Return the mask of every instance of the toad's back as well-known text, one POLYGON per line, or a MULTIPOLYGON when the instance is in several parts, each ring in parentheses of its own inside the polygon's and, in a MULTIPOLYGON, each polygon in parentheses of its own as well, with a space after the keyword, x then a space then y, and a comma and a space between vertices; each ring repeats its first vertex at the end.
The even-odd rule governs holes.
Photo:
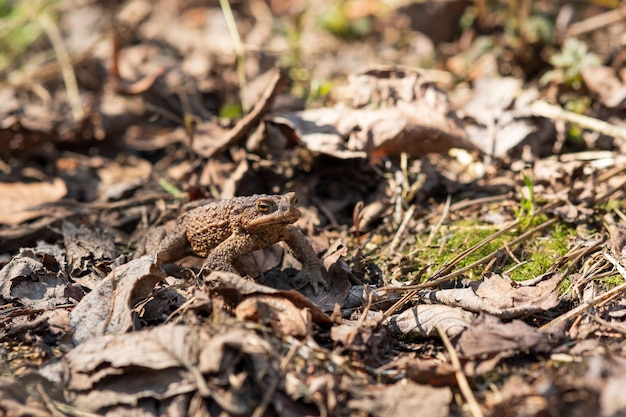
POLYGON ((192 248, 193 252, 200 256, 206 257, 217 246, 232 235, 234 230, 240 222, 241 216, 247 207, 253 206, 256 199, 254 195, 249 197, 236 197, 231 199, 215 201, 191 210, 183 215, 182 222, 185 229, 187 239, 192 248))

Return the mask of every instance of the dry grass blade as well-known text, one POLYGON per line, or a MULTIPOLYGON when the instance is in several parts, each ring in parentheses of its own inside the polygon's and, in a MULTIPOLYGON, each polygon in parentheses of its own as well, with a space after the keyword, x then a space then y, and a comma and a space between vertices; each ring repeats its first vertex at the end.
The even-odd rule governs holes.
MULTIPOLYGON (((577 264, 585 257, 597 251, 604 242, 605 241, 601 239, 596 242, 592 245, 588 247, 580 248, 571 251, 562 258, 569 260, 569 264, 567 268, 564 272, 564 275, 567 276, 571 273, 577 264)), ((556 263, 560 265, 560 261, 556 263)))
POLYGON ((604 253, 604 257, 612 264, 613 264, 619 273, 624 279, 626 282, 626 269, 622 266, 618 260, 608 253, 604 253))
POLYGON ((624 178, 618 185, 607 191, 597 196, 596 201, 597 199, 597 203, 603 203, 607 201, 612 195, 618 192, 624 192, 624 190, 626 186, 626 178, 624 178))
POLYGON ((81 102, 75 73, 73 69, 71 60, 65 47, 60 31, 50 16, 46 14, 42 14, 39 18, 39 22, 45 31, 52 45, 61 69, 61 73, 66 87, 69 102, 72 110, 72 114, 75 121, 81 121, 84 117, 84 113, 81 102))
POLYGON ((244 49, 229 0, 220 0, 219 3, 225 18, 230 35, 234 45, 236 56, 237 54, 237 73, 240 85, 240 98, 243 111, 246 113, 250 110, 250 105, 247 101, 245 92, 247 88, 247 84, 245 72, 245 64, 244 49))
MULTIPOLYGON (((472 269, 485 263, 496 257, 498 253, 497 250, 467 266, 447 275, 422 284, 416 285, 416 289, 428 288, 433 287, 457 277, 472 269)), ((509 247, 514 246, 526 240, 536 233, 559 222, 559 218, 553 218, 524 233, 515 239, 505 244, 509 247)), ((492 241, 491 237, 485 240, 492 241)))
MULTIPOLYGON (((590 302, 582 304, 547 323, 540 328, 544 330, 549 328, 557 324, 568 321, 585 313, 589 309, 599 305, 619 296, 626 292, 626 282, 598 296, 590 302)), ((620 275, 626 280, 626 270, 619 262, 619 261, 609 254, 604 252, 604 258, 614 265, 620 275)))

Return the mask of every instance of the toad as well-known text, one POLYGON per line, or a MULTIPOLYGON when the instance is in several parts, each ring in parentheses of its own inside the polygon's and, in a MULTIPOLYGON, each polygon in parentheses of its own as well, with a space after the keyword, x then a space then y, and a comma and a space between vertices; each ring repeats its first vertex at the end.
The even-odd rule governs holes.
POLYGON ((302 271, 297 274, 294 282, 297 288, 302 288, 309 284, 317 296, 321 286, 327 288, 327 284, 322 275, 316 253, 304 235, 292 224, 300 218, 301 213, 297 206, 297 196, 293 191, 282 195, 256 195, 213 201, 190 210, 180 216, 173 232, 166 235, 163 229, 160 236, 149 236, 146 245, 146 253, 155 253, 159 264, 170 263, 180 259, 191 252, 206 259, 202 269, 209 271, 227 271, 237 273, 232 264, 238 257, 269 246, 283 240, 299 262, 302 262, 302 271))

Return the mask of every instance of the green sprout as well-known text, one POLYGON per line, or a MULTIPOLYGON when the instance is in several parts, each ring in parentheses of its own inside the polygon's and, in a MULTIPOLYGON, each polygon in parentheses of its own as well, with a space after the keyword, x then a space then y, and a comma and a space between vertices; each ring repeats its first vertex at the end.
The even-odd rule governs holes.
POLYGON ((543 75, 541 82, 545 84, 552 82, 561 82, 575 89, 579 89, 582 84, 582 77, 581 72, 584 68, 601 65, 601 61, 600 57, 588 51, 587 45, 581 41, 575 38, 567 38, 564 43, 561 52, 554 53, 549 61, 554 68, 543 75))

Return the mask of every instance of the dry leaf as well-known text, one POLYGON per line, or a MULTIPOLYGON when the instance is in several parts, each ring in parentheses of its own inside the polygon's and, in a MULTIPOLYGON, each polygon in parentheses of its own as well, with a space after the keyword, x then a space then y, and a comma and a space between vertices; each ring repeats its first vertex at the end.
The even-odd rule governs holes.
POLYGON ((377 326, 373 323, 363 323, 352 321, 347 321, 342 324, 333 326, 330 332, 331 339, 339 345, 351 353, 353 360, 359 360, 371 366, 379 366, 389 349, 387 338, 387 332, 384 327, 377 326))
POLYGON ((258 277, 281 264, 281 262, 285 254, 284 247, 280 244, 273 244, 273 245, 239 257, 234 261, 234 265, 237 271, 244 275, 254 277, 258 277))
POLYGON ((621 369, 622 373, 618 375, 608 378, 603 389, 600 392, 600 404, 603 416, 620 416, 626 414, 626 397, 624 394, 624 389, 626 382, 626 373, 623 373, 623 369, 621 369))
POLYGON ((89 228, 84 224, 76 225, 68 221, 63 221, 61 228, 65 245, 70 274, 73 278, 77 276, 81 276, 81 284, 85 282, 85 276, 87 273, 96 275, 95 279, 101 279, 99 272, 94 271, 93 265, 105 262, 115 258, 116 256, 115 246, 113 237, 102 230, 93 230, 89 228))
POLYGON ((98 335, 124 333, 134 327, 134 319, 133 308, 136 302, 150 294, 156 283, 165 277, 164 272, 154 264, 154 256, 147 255, 115 268, 101 281, 99 285, 82 299, 72 312, 70 322, 74 332, 73 337, 76 342, 80 343, 98 335))
POLYGON ((404 380, 391 385, 373 385, 355 388, 353 394, 356 397, 348 402, 348 408, 352 411, 351 415, 366 415, 380 417, 412 417, 418 415, 433 417, 445 417, 449 415, 452 396, 451 388, 436 388, 426 385, 420 385, 404 380))
POLYGON ((518 79, 511 77, 501 77, 497 78, 481 78, 475 82, 472 99, 467 103, 463 110, 466 116, 476 122, 465 127, 472 142, 480 148, 483 152, 497 156, 502 156, 538 130, 537 122, 528 116, 528 104, 538 96, 538 91, 531 89, 520 91, 523 83, 518 79))
POLYGON ((27 390, 25 385, 12 377, 1 376, 0 379, 0 412, 3 416, 30 417, 52 417, 54 414, 50 412, 40 399, 30 393, 31 391, 27 390))
POLYGON ((452 365, 444 359, 430 359, 422 357, 417 357, 402 356, 391 363, 388 368, 392 366, 398 369, 414 382, 421 384, 427 384, 433 386, 452 386, 456 384, 456 378, 455 371, 452 365))
POLYGON ((621 107, 623 108, 626 100, 626 80, 620 79, 617 76, 614 69, 610 67, 598 66, 586 66, 581 69, 581 74, 586 85, 593 93, 597 94, 601 102, 606 106, 610 108, 621 107))
POLYGON ((394 67, 382 67, 368 70, 351 78, 354 100, 353 108, 340 104, 332 108, 313 109, 272 118, 272 122, 292 129, 306 146, 313 151, 325 153, 340 158, 362 158, 369 155, 373 162, 383 157, 404 152, 415 157, 431 153, 444 153, 453 148, 477 150, 475 146, 467 140, 465 132, 449 102, 446 95, 418 71, 394 67))
POLYGON ((308 309, 312 315, 313 322, 323 324, 332 324, 329 316, 325 313, 313 302, 299 292, 291 290, 287 291, 274 289, 251 281, 236 274, 222 271, 213 271, 207 278, 207 282, 215 281, 221 284, 216 291, 233 300, 240 300, 242 297, 253 296, 261 294, 284 297, 294 304, 299 309, 308 309))
POLYGON ((558 273, 547 273, 540 276, 531 283, 519 283, 503 278, 497 274, 489 273, 484 278, 470 283, 469 288, 459 288, 444 290, 427 290, 419 292, 419 297, 422 302, 429 303, 436 302, 453 307, 458 307, 475 312, 485 312, 503 318, 512 318, 548 310, 558 305, 558 287, 563 277, 558 273))
POLYGON ((0 270, 0 294, 3 300, 10 301, 15 301, 30 308, 41 309, 49 309, 69 302, 67 291, 69 284, 68 279, 55 259, 47 253, 38 253, 31 249, 24 249, 0 270))
POLYGON ((535 353, 549 352, 554 343, 551 339, 551 335, 528 325, 519 319, 504 323, 496 317, 482 313, 460 336, 456 344, 460 357, 468 359, 482 358, 497 355, 503 355, 510 356, 517 352, 528 350, 535 353))
POLYGON ((63 180, 57 178, 49 182, 42 182, 26 183, 22 182, 4 183, 0 183, 0 224, 18 224, 22 222, 42 216, 44 214, 54 214, 53 208, 35 208, 37 206, 58 201, 67 194, 67 188, 63 180))
POLYGON ((469 326, 473 316, 459 308, 455 308, 443 305, 418 305, 390 318, 387 327, 390 333, 399 337, 413 336, 432 337, 438 335, 437 326, 443 329, 449 337, 453 337, 457 335, 469 326))
POLYGON ((242 320, 264 323, 273 329, 278 336, 287 335, 297 337, 304 337, 310 334, 312 324, 310 314, 306 309, 297 309, 293 303, 286 299, 267 295, 256 295, 245 298, 235 309, 235 316, 242 320))
MULTIPOLYGON (((148 402, 165 405, 177 398, 182 402, 183 414, 187 416, 193 407, 190 402, 193 397, 199 394, 214 407, 229 415, 249 415, 252 411, 253 398, 261 398, 261 394, 267 387, 267 379, 276 372, 277 366, 270 363, 273 347, 253 331, 231 326, 226 333, 216 334, 206 326, 189 326, 169 324, 147 330, 129 333, 94 337, 70 351, 58 362, 44 366, 40 373, 53 382, 64 385, 68 398, 74 406, 81 410, 112 416, 130 416, 135 406, 148 402)), ((146 415, 161 415, 152 408, 146 415)), ((200 415, 212 415, 207 410, 200 415)))

